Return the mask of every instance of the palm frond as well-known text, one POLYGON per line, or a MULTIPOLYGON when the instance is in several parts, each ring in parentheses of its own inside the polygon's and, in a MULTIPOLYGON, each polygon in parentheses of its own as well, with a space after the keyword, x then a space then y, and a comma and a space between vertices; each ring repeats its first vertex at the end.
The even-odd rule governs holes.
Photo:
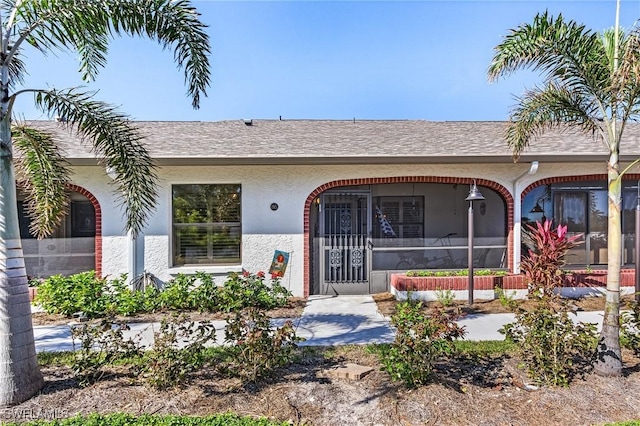
POLYGON ((72 128, 86 141, 92 144, 93 150, 106 168, 113 171, 116 176, 114 181, 118 198, 125 208, 126 228, 136 235, 140 232, 155 206, 157 195, 157 176, 150 156, 142 142, 142 137, 126 116, 116 110, 113 106, 91 99, 95 93, 69 89, 64 91, 54 90, 36 92, 35 102, 44 112, 66 118, 64 125, 72 128))
POLYGON ((201 96, 206 96, 206 90, 210 83, 210 65, 208 56, 211 52, 205 24, 200 21, 198 13, 187 0, 111 0, 97 1, 75 0, 35 0, 18 3, 17 10, 22 24, 20 41, 25 40, 45 54, 52 50, 62 49, 79 52, 80 70, 83 78, 88 81, 94 79, 105 63, 108 50, 108 42, 113 35, 146 36, 160 43, 162 48, 174 48, 174 58, 179 68, 183 68, 188 94, 192 99, 192 107, 199 108, 201 96))
POLYGON ((516 70, 529 68, 543 73, 545 82, 560 81, 568 89, 580 91, 584 94, 589 92, 598 97, 608 96, 602 89, 610 86, 611 73, 602 40, 598 34, 573 21, 567 21, 560 15, 555 19, 546 12, 536 16, 532 24, 524 24, 511 31, 495 49, 495 53, 488 70, 488 75, 490 82, 510 74, 516 70))
POLYGON ((640 28, 636 27, 621 42, 621 48, 620 65, 615 75, 614 84, 618 91, 618 103, 622 109, 619 115, 623 122, 637 114, 640 106, 640 28))
POLYGON ((50 235, 61 222, 67 212, 68 202, 68 197, 65 190, 65 184, 69 179, 70 173, 68 165, 51 135, 22 125, 12 126, 12 138, 14 147, 21 154, 16 163, 16 168, 18 179, 23 185, 28 216, 31 220, 30 232, 39 238, 43 238, 50 235))
POLYGON ((520 69, 531 68, 535 70, 552 71, 563 68, 577 53, 590 54, 592 44, 597 43, 597 34, 586 29, 584 25, 580 25, 572 21, 565 22, 561 14, 555 19, 546 12, 535 16, 532 24, 524 24, 511 31, 495 49, 495 53, 488 70, 490 81, 508 75, 520 69), (567 51, 570 47, 571 57, 563 57, 567 51))
POLYGON ((20 2, 17 6, 17 13, 20 19, 20 37, 17 44, 24 40, 46 55, 53 50, 72 50, 79 53, 80 70, 82 77, 86 81, 93 80, 97 75, 99 70, 106 62, 108 35, 108 19, 105 8, 99 2, 76 0, 34 0, 36 1, 20 2))
POLYGON ((594 119, 599 107, 580 97, 578 93, 551 84, 543 89, 538 88, 528 91, 523 97, 518 99, 518 104, 512 111, 505 133, 505 138, 509 147, 513 150, 514 158, 516 160, 531 141, 538 137, 545 131, 555 127, 576 127, 587 133, 595 134, 601 131, 600 127, 594 119))
POLYGON ((15 87, 18 84, 24 84, 24 78, 27 74, 27 72, 25 64, 22 60, 20 54, 20 49, 17 48, 9 64, 8 70, 9 74, 9 83, 11 88, 15 87))
POLYGON ((188 89, 188 94, 192 99, 193 108, 199 108, 201 94, 206 97, 206 90, 210 83, 210 68, 209 57, 211 50, 205 24, 200 21, 198 11, 186 0, 149 0, 144 2, 111 0, 107 2, 114 31, 119 34, 121 32, 131 35, 140 35, 144 33, 150 38, 158 41, 165 49, 174 46, 174 59, 180 67, 184 67, 184 76, 188 89))
POLYGON ((15 6, 16 2, 16 0, 0 0, 0 11, 2 11, 2 16, 7 16, 15 6))

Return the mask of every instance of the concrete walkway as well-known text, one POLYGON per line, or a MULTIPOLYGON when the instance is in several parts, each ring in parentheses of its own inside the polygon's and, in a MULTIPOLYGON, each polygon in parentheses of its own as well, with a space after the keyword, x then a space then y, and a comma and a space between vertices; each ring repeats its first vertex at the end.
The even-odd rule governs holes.
MULTIPOLYGON (((505 336, 497 331, 507 324, 515 320, 515 315, 510 313, 505 313, 501 314, 476 314, 468 315, 457 322, 464 327, 466 332, 465 340, 477 341, 486 340, 503 340, 505 336)), ((587 312, 577 312, 577 315, 569 315, 574 322, 593 323, 598 325, 598 331, 602 325, 603 315, 603 311, 589 311, 587 312)))
POLYGON ((297 335, 306 339, 301 345, 326 346, 352 344, 385 343, 393 341, 395 334, 387 319, 378 311, 376 304, 371 296, 311 296, 298 324, 297 335))
MULTIPOLYGON (((311 296, 300 318, 293 319, 297 335, 306 339, 301 345, 312 346, 329 346, 351 344, 386 343, 393 341, 394 331, 387 318, 378 312, 376 304, 371 296, 311 296)), ((473 314, 460 320, 459 324, 464 326, 466 331, 465 340, 501 340, 505 337, 497 331, 504 325, 514 320, 514 314, 473 314)), ((73 350, 70 325, 58 325, 56 326, 34 326, 34 333, 37 351, 68 351, 73 350)), ((131 337, 148 347, 152 344, 155 332, 159 331, 160 323, 130 323, 130 329, 124 333, 125 338, 131 337)), ((576 321, 595 323, 601 326, 603 314, 600 310, 593 312, 578 312, 577 316, 571 316, 576 321)), ((217 331, 217 338, 220 345, 224 340, 225 321, 213 321, 217 331)), ((280 326, 286 319, 273 320, 274 325, 280 326)))

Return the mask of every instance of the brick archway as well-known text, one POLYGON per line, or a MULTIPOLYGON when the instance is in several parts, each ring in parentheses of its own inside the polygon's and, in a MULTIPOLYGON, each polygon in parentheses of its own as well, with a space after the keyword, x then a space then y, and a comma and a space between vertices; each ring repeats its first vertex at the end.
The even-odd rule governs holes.
POLYGON ((490 188, 494 190, 500 194, 506 202, 507 244, 507 264, 512 266, 513 248, 513 222, 514 204, 513 197, 509 191, 503 186, 490 180, 455 177, 427 176, 402 176, 397 177, 360 178, 337 180, 326 183, 318 187, 309 194, 305 202, 303 223, 304 253, 304 263, 303 267, 304 281, 304 297, 308 297, 311 278, 310 220, 310 213, 312 204, 317 197, 324 192, 330 189, 346 186, 351 186, 381 184, 414 183, 468 184, 470 185, 475 181, 478 185, 490 188))
POLYGON ((95 271, 97 276, 102 277, 102 216, 100 203, 94 195, 84 188, 74 184, 68 183, 64 187, 69 190, 80 194, 86 197, 91 203, 94 209, 95 215, 95 271))
MULTIPOLYGON (((523 190, 521 196, 521 201, 523 201, 525 196, 533 189, 540 186, 545 185, 563 182, 564 183, 570 182, 593 181, 607 181, 608 176, 605 174, 594 174, 590 175, 581 175, 561 176, 545 178, 532 183, 523 190)), ((640 174, 626 174, 622 176, 623 181, 640 180, 640 174)))
MULTIPOLYGON (((558 183, 593 181, 603 181, 606 183, 608 178, 607 174, 602 174, 580 175, 560 176, 545 178, 532 183, 524 189, 521 195, 521 203, 523 202, 526 195, 534 189, 540 186, 558 183)), ((633 174, 625 174, 622 178, 623 181, 640 181, 640 173, 635 173, 633 174)), ((621 265, 621 269, 624 269, 624 265, 621 265)))

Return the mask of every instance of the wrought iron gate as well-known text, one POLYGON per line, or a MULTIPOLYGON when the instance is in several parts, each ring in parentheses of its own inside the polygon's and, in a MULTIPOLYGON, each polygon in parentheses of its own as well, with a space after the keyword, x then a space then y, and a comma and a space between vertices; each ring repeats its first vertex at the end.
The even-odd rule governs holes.
POLYGON ((320 289, 322 294, 369 294, 369 278, 371 255, 368 249, 368 238, 370 227, 368 214, 370 201, 369 193, 349 192, 351 193, 327 193, 322 195, 320 210, 320 235, 321 239, 320 256, 320 289))

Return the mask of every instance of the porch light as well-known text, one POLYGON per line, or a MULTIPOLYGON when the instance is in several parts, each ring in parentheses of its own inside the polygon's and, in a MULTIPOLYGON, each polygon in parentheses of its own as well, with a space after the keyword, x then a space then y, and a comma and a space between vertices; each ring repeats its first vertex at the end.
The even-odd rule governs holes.
POLYGON ((545 205, 545 201, 544 197, 542 197, 537 200, 535 206, 529 211, 533 214, 542 213, 541 222, 545 222, 546 221, 546 217, 544 214, 545 210, 544 205, 545 205), (540 202, 542 202, 542 206, 541 207, 540 202))
POLYGON ((464 200, 469 201, 468 220, 468 304, 472 305, 474 301, 473 297, 474 289, 474 280, 473 249, 474 227, 473 201, 485 200, 485 198, 478 189, 475 180, 474 180, 469 192, 468 197, 464 200))
POLYGON ((536 202, 536 204, 530 211, 530 213, 544 213, 544 209, 541 207, 539 202, 536 202))
POLYGON ((485 200, 485 198, 480 192, 477 187, 475 180, 471 188, 468 196, 465 201, 470 201, 470 202, 474 201, 485 200))

